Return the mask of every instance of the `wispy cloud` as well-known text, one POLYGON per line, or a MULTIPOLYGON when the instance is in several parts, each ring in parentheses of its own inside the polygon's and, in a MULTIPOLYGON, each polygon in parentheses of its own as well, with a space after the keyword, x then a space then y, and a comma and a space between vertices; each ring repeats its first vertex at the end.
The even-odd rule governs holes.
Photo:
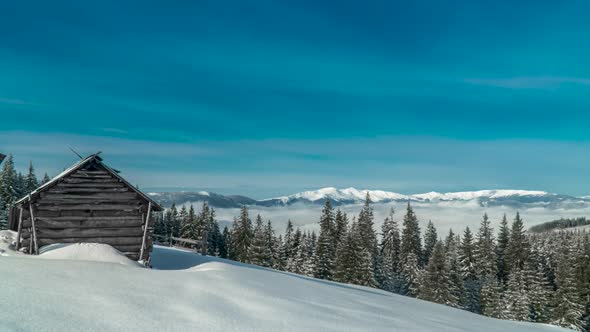
POLYGON ((117 128, 101 128, 101 129, 103 132, 112 133, 127 134, 128 132, 129 131, 117 128))
POLYGON ((471 84, 497 87, 513 89, 555 89, 567 85, 577 85, 590 86, 590 78, 552 76, 518 76, 520 77, 498 78, 467 78, 462 81, 471 84))
POLYGON ((29 102, 24 100, 7 98, 3 97, 0 97, 0 104, 19 105, 38 105, 38 104, 31 102, 29 102))

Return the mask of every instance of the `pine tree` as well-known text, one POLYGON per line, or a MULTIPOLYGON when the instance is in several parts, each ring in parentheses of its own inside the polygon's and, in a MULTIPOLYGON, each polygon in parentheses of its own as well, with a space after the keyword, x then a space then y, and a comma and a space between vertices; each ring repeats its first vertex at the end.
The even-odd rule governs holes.
POLYGON ((583 332, 583 325, 582 316, 584 313, 584 308, 578 296, 573 263, 573 259, 570 248, 567 244, 562 244, 558 259, 555 273, 556 279, 557 289, 555 293, 553 313, 551 319, 551 324, 569 328, 583 332))
POLYGON ((358 224, 353 220, 352 224, 339 248, 340 253, 335 264, 334 280, 345 283, 349 283, 372 287, 376 287, 377 285, 372 267, 372 258, 367 248, 363 245, 361 233, 358 228, 358 224))
POLYGON ((476 275, 475 266, 474 248, 473 241, 473 237, 469 227, 466 227, 463 236, 461 244, 459 246, 459 262, 461 270, 461 274, 464 285, 464 291, 460 302, 462 307, 466 310, 477 313, 480 313, 479 301, 480 303, 479 294, 479 283, 476 275))
POLYGON ((518 261, 515 266, 511 267, 506 291, 503 300, 503 307, 505 308, 501 318, 506 319, 522 321, 528 321, 530 318, 530 306, 531 304, 527 288, 524 270, 518 266, 518 261))
POLYGON ((329 198, 326 202, 320 218, 320 232, 317 245, 315 257, 314 276, 320 279, 331 279, 334 271, 335 252, 333 235, 334 225, 334 213, 329 198))
POLYGON ((391 209, 390 214, 385 220, 382 226, 382 238, 380 255, 381 259, 381 272, 380 287, 385 290, 398 293, 400 290, 401 283, 400 274, 400 244, 401 240, 398 225, 393 216, 394 211, 391 209))
POLYGON ((549 321, 550 315, 550 305, 552 298, 552 291, 545 275, 537 252, 532 252, 525 264, 524 276, 525 278, 526 291, 528 295, 530 303, 529 314, 529 320, 536 322, 541 322, 545 323, 549 321))
POLYGON ((400 253, 402 258, 402 262, 405 264, 409 255, 414 254, 418 258, 422 256, 422 251, 420 231, 419 224, 418 220, 413 210, 408 202, 406 214, 404 217, 402 234, 401 239, 401 246, 400 253))
POLYGON ((435 245, 428 263, 423 274, 423 279, 421 284, 418 298, 437 303, 449 305, 451 306, 456 305, 458 299, 455 296, 452 291, 452 284, 450 278, 450 269, 445 254, 444 246, 442 241, 437 241, 435 245))
POLYGON ((373 209, 371 205, 372 204, 369 192, 367 192, 365 201, 364 205, 359 214, 357 222, 358 231, 361 238, 361 242, 363 246, 369 253, 371 257, 371 265, 373 269, 375 267, 378 249, 377 242, 377 238, 376 233, 374 227, 374 216, 373 209))
POLYGON ((333 234, 335 243, 335 247, 336 249, 339 245, 344 239, 348 225, 348 219, 347 214, 338 209, 336 212, 335 221, 334 234, 333 234))
POLYGON ((49 174, 45 173, 44 174, 41 184, 42 185, 50 181, 52 179, 47 175, 49 174))
MULTIPOLYGON (((181 232, 181 237, 186 239, 195 240, 199 240, 198 235, 199 235, 198 230, 197 216, 196 215, 192 203, 189 208, 188 212, 182 221, 181 232)), ((194 245, 190 245, 188 246, 194 248, 194 245)))
POLYGON ((289 219, 286 226, 285 235, 283 242, 282 249, 282 260, 284 263, 286 270, 289 271, 288 266, 293 265, 290 263, 294 256, 293 247, 293 231, 294 233, 292 221, 289 219))
POLYGON ((420 289, 421 283, 421 272, 418 261, 418 256, 414 252, 410 252, 406 257, 403 265, 401 269, 401 273, 403 280, 402 289, 401 287, 400 294, 415 297, 418 295, 420 289))
POLYGON ((2 168, 0 172, 0 197, 4 205, 0 207, 0 209, 7 211, 9 206, 13 204, 19 197, 18 186, 18 176, 15 170, 14 165, 13 158, 11 154, 3 161, 2 168))
POLYGON ((231 234, 227 226, 225 226, 223 230, 222 237, 222 241, 220 245, 220 255, 218 255, 222 258, 229 258, 230 248, 231 238, 231 234))
POLYGON ((527 241, 523 222, 518 212, 513 222, 510 234, 510 238, 506 250, 506 257, 505 257, 509 270, 516 269, 523 270, 529 251, 528 241, 527 241))
POLYGON ((504 309, 503 306, 503 302, 502 295, 503 289, 498 283, 495 278, 489 278, 484 281, 481 291, 480 301, 481 305, 481 311, 484 315, 495 318, 502 318, 504 309))
POLYGON ((234 226, 231 233, 231 240, 230 253, 235 261, 250 263, 249 249, 252 242, 253 232, 252 222, 249 216, 248 210, 246 206, 242 206, 239 218, 234 219, 234 226))
POLYGON ((495 279, 497 275, 497 263, 493 231, 487 214, 484 214, 478 231, 474 249, 475 269, 478 278, 484 282, 488 279, 495 279))
POLYGON ((432 254, 434 247, 438 241, 438 237, 436 229, 433 224, 431 220, 429 220, 424 236, 424 244, 423 261, 424 265, 428 263, 432 254))
MULTIPOLYGON (((450 228, 448 235, 445 239, 444 246, 447 262, 449 269, 450 289, 455 298, 460 299, 464 297, 464 286, 461 267, 459 257, 459 239, 450 228)), ((460 307, 460 303, 456 303, 455 307, 460 307)))
POLYGON ((257 215, 252 242, 249 248, 249 263, 257 265, 267 267, 271 267, 272 265, 271 258, 272 260, 272 255, 270 245, 268 242, 268 238, 264 224, 260 215, 257 215))
POLYGON ((497 255, 497 275, 502 284, 506 284, 508 276, 509 270, 508 262, 506 257, 508 245, 510 240, 510 231, 505 213, 502 219, 498 236, 496 251, 497 255))
POLYGON ((35 174, 34 168, 32 162, 29 163, 28 173, 24 181, 24 193, 25 195, 35 190, 39 185, 38 180, 35 174))

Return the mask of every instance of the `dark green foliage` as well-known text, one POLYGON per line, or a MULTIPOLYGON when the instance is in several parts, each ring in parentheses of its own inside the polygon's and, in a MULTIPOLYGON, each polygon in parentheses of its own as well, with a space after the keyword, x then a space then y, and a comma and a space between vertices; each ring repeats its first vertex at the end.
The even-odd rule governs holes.
POLYGON ((329 198, 326 202, 320 218, 320 232, 316 249, 314 272, 314 277, 321 279, 331 279, 334 271, 335 252, 336 252, 334 237, 333 238, 334 230, 334 219, 335 219, 333 210, 329 198))
POLYGON ((403 223, 403 227, 401 239, 401 253, 402 261, 405 262, 409 254, 414 254, 417 258, 422 257, 422 249, 420 232, 419 223, 418 219, 409 203, 408 202, 406 213, 404 217, 403 223))
POLYGON ((582 226, 590 225, 590 220, 585 217, 580 217, 576 218, 563 218, 556 220, 547 222, 530 227, 528 231, 535 233, 540 233, 555 230, 564 229, 582 226))
POLYGON ((423 279, 420 288, 418 297, 425 300, 433 302, 452 306, 456 305, 458 300, 452 290, 452 283, 450 277, 450 269, 449 264, 446 258, 445 250, 442 241, 438 241, 435 245, 428 263, 425 268, 423 279))
POLYGON ((427 264, 430 259, 430 257, 438 240, 438 235, 435 227, 431 220, 429 220, 428 224, 425 231, 424 238, 423 264, 427 264))

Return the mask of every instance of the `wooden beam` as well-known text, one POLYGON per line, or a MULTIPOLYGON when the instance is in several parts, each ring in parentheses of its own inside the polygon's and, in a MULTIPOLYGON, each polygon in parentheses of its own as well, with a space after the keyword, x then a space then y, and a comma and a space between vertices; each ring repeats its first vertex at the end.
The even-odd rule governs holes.
POLYGON ((15 250, 18 252, 20 248, 20 244, 22 232, 23 222, 23 210, 22 206, 20 207, 19 208, 19 220, 17 233, 17 237, 15 246, 15 250))
MULTIPOLYGON (((46 218, 37 217, 36 222, 37 226, 41 228, 55 229, 72 228, 92 228, 115 227, 136 227, 140 228, 143 224, 143 220, 139 217, 134 218, 132 217, 98 217, 78 218, 68 217, 46 218), (59 218, 62 220, 55 220, 59 218)), ((28 219, 23 222, 24 227, 29 227, 31 224, 28 219)))
POLYGON ((140 254, 140 260, 143 259, 147 236, 149 225, 150 216, 152 204, 149 201, 148 207, 145 224, 144 227, 144 231, 141 249, 140 254))
POLYGON ((32 205, 30 194, 29 197, 29 207, 31 220, 32 228, 32 236, 34 244, 35 254, 39 254, 39 246, 37 238, 37 234, 35 222, 35 217, 33 211, 33 203, 32 205))
POLYGON ((72 238, 46 239, 40 239, 39 242, 41 246, 50 244, 61 243, 100 243, 107 244, 112 246, 127 245, 135 245, 140 246, 142 242, 142 236, 136 237, 107 237, 85 238, 80 238, 76 237, 72 238))
POLYGON ((114 192, 112 193, 119 192, 127 192, 130 190, 126 187, 118 188, 60 188, 54 187, 50 189, 48 189, 48 192, 56 193, 60 193, 64 194, 69 193, 105 193, 110 192, 108 193, 114 192))
POLYGON ((130 211, 142 209, 140 205, 113 204, 103 204, 105 205, 97 204, 75 204, 73 205, 65 205, 51 206, 39 205, 37 210, 44 211, 58 211, 81 210, 91 210, 95 211, 102 210, 123 210, 130 211))
POLYGON ((112 183, 98 183, 94 182, 86 183, 67 183, 63 182, 56 185, 55 188, 95 188, 99 189, 106 188, 120 188, 125 187, 123 183, 118 182, 112 183))
POLYGON ((111 228, 70 228, 56 229, 40 228, 37 232, 37 239, 49 239, 72 238, 91 238, 114 237, 141 237, 144 232, 143 227, 128 227, 120 228, 115 227, 111 228))

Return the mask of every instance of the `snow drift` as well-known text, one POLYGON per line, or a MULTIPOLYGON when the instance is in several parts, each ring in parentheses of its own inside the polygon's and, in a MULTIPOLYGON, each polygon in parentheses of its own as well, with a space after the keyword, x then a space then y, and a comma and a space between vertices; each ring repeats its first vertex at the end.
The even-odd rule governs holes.
POLYGON ((121 263, 112 250, 99 244, 51 248, 37 258, 12 252, 6 257, 0 257, 0 289, 5 300, 0 302, 0 330, 37 331, 176 331, 191 330, 214 331, 500 331, 567 331, 557 327, 518 322, 502 321, 443 306, 364 287, 334 283, 215 258, 198 255, 188 251, 156 246, 152 258, 154 270, 139 268, 121 263))

